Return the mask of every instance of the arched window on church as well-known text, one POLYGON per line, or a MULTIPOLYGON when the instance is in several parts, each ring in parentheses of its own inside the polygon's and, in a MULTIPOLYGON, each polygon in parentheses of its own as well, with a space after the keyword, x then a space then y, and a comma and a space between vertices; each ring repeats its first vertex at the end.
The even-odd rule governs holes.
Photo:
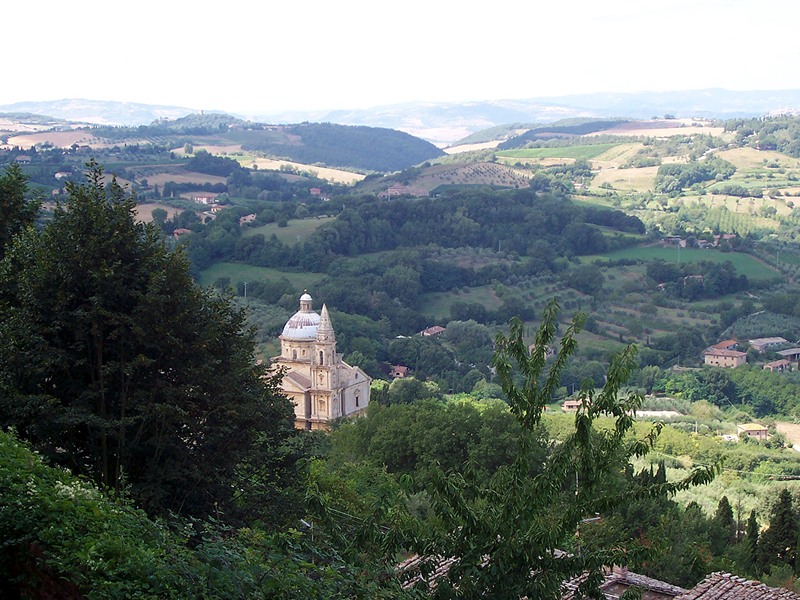
POLYGON ((355 405, 357 408, 360 404, 360 398, 358 393, 356 393, 355 396, 355 405))
POLYGON ((297 358, 297 350, 292 350, 292 357, 295 361, 297 358))
POLYGON ((319 354, 319 361, 320 365, 323 365, 324 363, 324 356, 323 351, 320 351, 319 354))

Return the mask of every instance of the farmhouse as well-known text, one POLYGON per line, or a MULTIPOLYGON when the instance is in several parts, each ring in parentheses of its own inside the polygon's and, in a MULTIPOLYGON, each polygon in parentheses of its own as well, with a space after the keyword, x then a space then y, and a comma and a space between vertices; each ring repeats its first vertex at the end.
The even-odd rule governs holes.
POLYGON ((786 370, 791 370, 792 363, 788 360, 784 359, 780 359, 766 364, 763 366, 763 370, 768 370, 772 372, 782 372, 786 370))
POLYGON ((704 352, 704 364, 711 366, 726 368, 735 368, 746 363, 746 353, 744 352, 733 350, 718 349, 711 347, 704 352))
POLYGON ((447 330, 443 327, 438 325, 434 325, 425 329, 418 334, 425 337, 431 336, 435 336, 439 335, 447 330))
POLYGON ((737 433, 740 437, 745 436, 760 440, 766 440, 768 436, 768 428, 757 423, 746 423, 737 425, 737 433))
POLYGON ((749 340, 750 346, 759 352, 763 352, 770 347, 782 344, 788 343, 788 341, 781 337, 770 337, 766 338, 761 338, 753 339, 749 340))
POLYGON ((583 400, 577 399, 579 400, 565 400, 561 407, 563 411, 571 412, 575 412, 580 409, 583 404, 583 400))
POLYGON ((686 240, 678 236, 665 236, 662 240, 662 246, 682 247, 686 247, 686 240))
POLYGON ((245 224, 252 223, 256 218, 256 214, 254 213, 250 213, 252 214, 245 215, 239 218, 239 225, 242 226, 245 224))
POLYGON ((711 348, 721 350, 736 350, 738 347, 738 341, 731 339, 727 339, 729 340, 724 340, 713 345, 711 348))
POLYGON ((796 363, 800 361, 800 348, 793 348, 775 352, 777 354, 788 361, 796 363))
POLYGON ((403 365, 392 365, 389 374, 393 379, 405 378, 408 374, 409 368, 403 365))
POLYGON ((203 192, 192 193, 192 200, 196 203, 206 205, 213 204, 216 196, 216 194, 203 192))
POLYGON ((725 241, 729 242, 737 237, 735 234, 723 234, 721 235, 714 235, 714 246, 718 246, 721 242, 725 241))
POLYGON ((322 306, 321 315, 312 310, 312 298, 307 292, 300 297, 300 309, 287 321, 279 338, 281 343, 281 355, 273 358, 273 368, 285 370, 281 385, 282 391, 295 405, 295 426, 300 429, 327 429, 333 420, 357 414, 366 410, 370 399, 370 377, 358 367, 348 365, 336 351, 335 333, 326 306, 322 306))
MULTIPOLYGON (((555 356, 555 349, 551 346, 545 346, 545 359, 547 360, 555 356)), ((529 353, 533 354, 537 347, 535 343, 533 343, 528 346, 529 353)))
POLYGON ((387 190, 379 192, 378 196, 382 199, 390 198, 393 196, 397 197, 407 193, 403 188, 394 186, 396 187, 389 187, 387 190))

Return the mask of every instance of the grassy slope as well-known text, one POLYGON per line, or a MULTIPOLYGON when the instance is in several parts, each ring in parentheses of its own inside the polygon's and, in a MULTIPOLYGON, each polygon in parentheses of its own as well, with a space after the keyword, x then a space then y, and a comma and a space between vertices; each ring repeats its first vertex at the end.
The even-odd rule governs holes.
POLYGON ((200 273, 200 283, 204 285, 211 285, 218 277, 230 277, 232 286, 236 286, 240 282, 265 281, 279 279, 284 277, 290 281, 295 288, 309 288, 324 276, 320 273, 305 273, 286 272, 275 269, 248 265, 240 263, 218 262, 200 273))
POLYGON ((660 259, 670 262, 697 262, 702 260, 719 263, 731 261, 739 273, 745 275, 750 279, 756 281, 761 281, 780 278, 779 272, 758 259, 748 254, 733 252, 721 252, 714 250, 705 250, 671 247, 649 246, 624 249, 606 254, 581 258, 587 261, 627 259, 651 260, 660 259))
POLYGON ((265 239, 269 239, 274 233, 280 241, 286 244, 292 244, 303 241, 306 239, 321 226, 334 220, 335 217, 312 218, 304 219, 296 219, 289 221, 287 227, 280 227, 275 223, 269 223, 265 225, 252 228, 248 228, 243 231, 243 237, 248 237, 259 234, 264 235, 265 239))
POLYGON ((583 159, 587 160, 597 157, 618 145, 614 143, 609 144, 603 144, 580 146, 570 146, 555 148, 531 148, 511 150, 505 150, 497 152, 497 157, 510 158, 533 159, 559 157, 557 158, 583 159))

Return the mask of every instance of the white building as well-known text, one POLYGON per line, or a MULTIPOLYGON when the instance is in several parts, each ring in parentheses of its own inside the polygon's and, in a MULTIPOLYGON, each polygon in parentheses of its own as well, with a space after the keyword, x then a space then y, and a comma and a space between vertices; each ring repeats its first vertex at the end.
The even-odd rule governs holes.
POLYGON ((307 429, 326 429, 332 420, 360 413, 367 408, 370 397, 370 377, 358 367, 354 367, 344 362, 341 355, 336 353, 335 333, 326 306, 322 307, 320 315, 312 310, 312 298, 307 292, 300 297, 300 309, 287 322, 279 339, 281 343, 281 354, 273 359, 274 366, 285 371, 282 381, 282 392, 293 402, 295 409, 295 427, 307 429))

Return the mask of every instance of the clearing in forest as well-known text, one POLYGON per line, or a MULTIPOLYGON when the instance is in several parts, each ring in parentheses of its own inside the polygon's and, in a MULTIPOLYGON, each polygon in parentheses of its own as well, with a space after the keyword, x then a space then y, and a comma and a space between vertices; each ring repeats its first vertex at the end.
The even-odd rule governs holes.
POLYGON ((642 246, 615 251, 602 255, 581 258, 587 261, 629 259, 648 261, 660 259, 669 262, 693 262, 706 261, 718 263, 729 261, 733 264, 739 274, 745 275, 752 281, 762 281, 776 279, 781 277, 780 273, 762 261, 748 254, 737 252, 722 252, 718 250, 654 246, 642 246))
POLYGON ((250 228, 245 228, 242 233, 242 237, 249 237, 259 234, 263 235, 265 239, 269 239, 273 234, 284 244, 290 245, 304 241, 320 227, 335 220, 335 217, 311 217, 303 219, 294 219, 289 221, 286 227, 280 227, 275 223, 269 223, 258 227, 250 228))
POLYGON ((239 282, 248 282, 278 280, 285 278, 297 289, 310 288, 324 276, 320 273, 302 272, 287 272, 276 269, 245 264, 243 263, 219 262, 200 272, 200 285, 212 285, 218 278, 229 277, 231 285, 235 288, 239 282))

